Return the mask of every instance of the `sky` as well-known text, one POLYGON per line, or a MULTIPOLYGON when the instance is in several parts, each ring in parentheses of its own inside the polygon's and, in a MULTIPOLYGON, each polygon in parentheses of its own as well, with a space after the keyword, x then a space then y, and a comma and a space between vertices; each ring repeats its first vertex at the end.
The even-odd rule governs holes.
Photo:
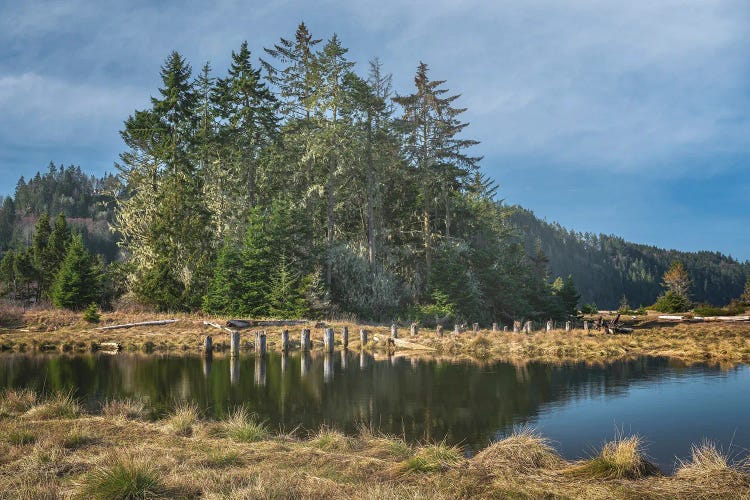
POLYGON ((226 69, 231 53, 246 39, 256 58, 281 37, 290 38, 301 20, 318 39, 338 34, 360 73, 366 72, 368 59, 379 57, 392 76, 397 93, 410 93, 418 62, 428 63, 432 79, 446 80, 446 87, 461 96, 457 104, 467 108, 465 136, 482 142, 472 152, 483 156, 482 169, 498 183, 501 199, 533 210, 538 216, 582 232, 616 234, 629 240, 667 248, 720 251, 742 260, 750 259, 750 4, 747 0, 646 1, 576 0, 455 0, 358 2, 354 0, 284 1, 82 1, 0 0, 0 194, 11 196, 19 176, 31 176, 50 162, 78 165, 96 175, 110 170, 124 148, 118 133, 129 114, 148 105, 150 96, 158 93, 160 65, 173 49, 185 55, 196 71, 208 60, 220 77, 226 69))

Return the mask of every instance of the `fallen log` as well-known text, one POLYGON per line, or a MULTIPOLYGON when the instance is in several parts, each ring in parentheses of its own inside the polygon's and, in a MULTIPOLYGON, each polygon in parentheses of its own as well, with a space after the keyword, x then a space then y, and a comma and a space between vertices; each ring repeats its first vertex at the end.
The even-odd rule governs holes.
POLYGON ((397 347, 405 349, 418 350, 424 350, 435 351, 436 349, 431 347, 425 346, 417 343, 411 342, 396 338, 392 338, 393 344, 397 347))
POLYGON ((236 331, 232 329, 221 325, 219 324, 208 321, 203 321, 203 325, 212 327, 229 332, 233 332, 236 331))
POLYGON ((143 326, 157 326, 175 323, 179 320, 176 319, 172 319, 168 320, 162 320, 141 322, 124 324, 105 326, 96 328, 96 330, 110 330, 127 328, 143 326))
POLYGON ((276 326, 293 326, 306 324, 307 320, 240 320, 234 319, 226 321, 227 326, 241 329, 246 328, 267 326, 265 327, 276 326))

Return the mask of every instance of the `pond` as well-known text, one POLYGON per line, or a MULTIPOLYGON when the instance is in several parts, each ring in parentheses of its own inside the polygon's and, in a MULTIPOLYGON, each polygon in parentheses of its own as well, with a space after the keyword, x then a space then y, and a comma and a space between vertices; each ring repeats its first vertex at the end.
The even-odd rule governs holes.
POLYGON ((688 366, 665 358, 641 358, 594 367, 584 363, 550 364, 536 362, 520 365, 500 361, 484 364, 402 358, 378 359, 366 354, 337 352, 332 355, 292 353, 288 356, 270 352, 264 359, 249 355, 236 359, 216 355, 207 360, 199 356, 124 354, 51 355, 39 354, 0 354, 0 387, 29 387, 41 392, 72 390, 88 409, 96 411, 103 400, 125 398, 144 398, 162 412, 178 401, 189 400, 200 406, 207 416, 220 417, 239 405, 245 405, 275 429, 289 430, 298 427, 315 430, 323 423, 351 433, 364 424, 386 433, 400 435, 410 440, 442 440, 463 445, 469 455, 520 426, 530 425, 546 436, 567 459, 587 457, 618 432, 642 435, 647 443, 647 455, 667 473, 673 472, 676 457, 688 458, 691 444, 710 438, 733 456, 742 457, 750 446, 750 368, 742 364, 728 369, 705 365, 688 366))

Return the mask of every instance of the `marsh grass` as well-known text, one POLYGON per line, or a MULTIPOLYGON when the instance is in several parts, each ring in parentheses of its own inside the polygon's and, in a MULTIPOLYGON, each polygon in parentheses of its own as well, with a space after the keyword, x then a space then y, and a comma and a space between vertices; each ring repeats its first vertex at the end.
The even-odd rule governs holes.
POLYGON ((168 496, 169 491, 162 482, 159 472, 152 466, 144 462, 137 461, 131 457, 116 457, 110 465, 97 467, 85 475, 80 482, 75 498, 97 500, 135 499, 156 498, 164 498, 168 496))
POLYGON ((504 471, 510 470, 531 472, 536 469, 557 469, 564 465, 564 461, 552 446, 549 441, 529 427, 523 427, 515 430, 510 436, 493 443, 476 455, 472 460, 476 464, 486 467, 489 471, 504 471))
POLYGON ((221 422, 218 435, 223 435, 235 441, 244 443, 260 441, 270 437, 270 433, 266 424, 259 420, 244 407, 239 407, 230 412, 227 418, 221 422))
POLYGON ((329 451, 337 450, 342 451, 351 450, 355 448, 356 440, 339 431, 326 426, 321 426, 318 431, 310 440, 311 445, 322 450, 329 451))
POLYGON ((641 438, 637 435, 626 437, 619 435, 612 441, 604 444, 598 455, 582 462, 570 469, 571 473, 578 476, 603 479, 637 479, 660 474, 658 468, 646 460, 643 453, 643 443, 641 438))
POLYGON ((33 444, 36 442, 36 436, 32 433, 27 430, 10 430, 5 437, 5 438, 8 443, 17 446, 23 446, 33 444))
POLYGON ((683 479, 707 485, 723 483, 727 484, 738 483, 744 485, 750 484, 750 479, 747 474, 750 468, 747 459, 732 464, 727 454, 719 450, 714 443, 707 441, 691 446, 691 456, 689 461, 679 460, 675 476, 683 479))
POLYGON ((183 402, 178 404, 172 411, 169 416, 167 422, 167 426, 175 435, 185 437, 193 436, 194 427, 200 420, 200 411, 194 403, 187 403, 183 402))
POLYGON ((428 473, 441 471, 457 465, 462 462, 464 458, 460 448, 448 445, 444 442, 440 442, 422 446, 417 448, 412 456, 400 463, 396 469, 404 473, 428 473))
POLYGON ((50 419, 73 419, 78 417, 83 413, 80 404, 70 391, 66 393, 56 393, 45 399, 33 406, 24 413, 24 418, 37 420, 50 419))
POLYGON ((69 450, 74 450, 94 443, 98 441, 96 437, 90 434, 79 426, 75 426, 67 432, 62 439, 61 442, 62 447, 69 450))
POLYGON ((101 414, 106 417, 122 419, 140 419, 145 417, 145 405, 143 401, 131 399, 125 399, 123 400, 108 400, 102 405, 101 414))
POLYGON ((233 451, 224 452, 222 451, 212 450, 206 454, 200 463, 205 467, 209 468, 220 469, 243 466, 242 465, 246 462, 239 452, 233 451))
POLYGON ((24 413, 34 406, 37 400, 37 396, 34 391, 27 389, 5 389, 0 395, 0 418, 12 416, 17 416, 24 413))

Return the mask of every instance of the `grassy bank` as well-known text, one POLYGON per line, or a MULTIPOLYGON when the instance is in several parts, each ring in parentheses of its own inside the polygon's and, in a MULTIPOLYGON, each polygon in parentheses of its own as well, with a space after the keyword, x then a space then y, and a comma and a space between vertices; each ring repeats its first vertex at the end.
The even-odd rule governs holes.
POLYGON ((679 464, 674 475, 663 475, 648 462, 637 437, 622 438, 604 445, 598 455, 574 463, 564 459, 540 436, 526 429, 491 445, 468 460, 460 449, 439 443, 411 445, 398 438, 379 435, 363 427, 357 436, 347 436, 325 427, 310 435, 278 434, 240 408, 223 421, 205 421, 194 407, 182 405, 161 420, 150 420, 147 406, 137 401, 111 401, 96 414, 85 414, 75 400, 63 394, 41 399, 31 392, 5 392, 0 399, 0 496, 8 498, 51 498, 66 497, 96 499, 158 497, 247 498, 477 498, 500 497, 613 498, 721 498, 750 496, 750 478, 743 464, 732 464, 710 444, 695 446, 691 459, 679 464))
MULTIPOLYGON (((603 362, 643 355, 672 357, 689 362, 703 361, 729 363, 750 362, 750 323, 678 323, 660 322, 652 316, 631 320, 635 329, 632 334, 613 335, 595 331, 587 332, 580 329, 567 332, 563 330, 539 331, 529 334, 518 334, 480 330, 478 336, 469 331, 456 335, 449 330, 439 337, 434 329, 420 329, 417 337, 410 337, 408 326, 399 328, 400 337, 433 349, 432 355, 451 357, 467 357, 484 360, 501 359, 521 362, 535 360, 556 362, 569 361, 603 362)), ((228 318, 205 318, 192 315, 162 315, 150 313, 104 313, 101 326, 165 318, 179 318, 178 322, 167 325, 104 331, 95 330, 98 325, 87 324, 78 313, 44 309, 28 311, 0 311, 0 350, 23 351, 39 350, 66 351, 88 351, 105 342, 118 342, 126 351, 158 351, 199 352, 205 335, 213 335, 215 347, 220 350, 228 348, 229 334, 202 324, 205 319, 221 323, 228 318)), ((383 325, 361 325, 348 322, 334 321, 326 324, 336 329, 336 340, 339 344, 342 326, 349 327, 349 348, 384 352, 391 327, 383 325), (360 345, 359 328, 369 330, 368 345, 360 345)), ((289 327, 293 348, 299 348, 299 335, 302 328, 311 328, 313 349, 321 349, 323 344, 323 327, 311 323, 289 327)), ((267 327, 267 347, 272 350, 280 348, 280 333, 283 327, 267 327)), ((242 349, 252 349, 253 328, 242 332, 242 349)))

